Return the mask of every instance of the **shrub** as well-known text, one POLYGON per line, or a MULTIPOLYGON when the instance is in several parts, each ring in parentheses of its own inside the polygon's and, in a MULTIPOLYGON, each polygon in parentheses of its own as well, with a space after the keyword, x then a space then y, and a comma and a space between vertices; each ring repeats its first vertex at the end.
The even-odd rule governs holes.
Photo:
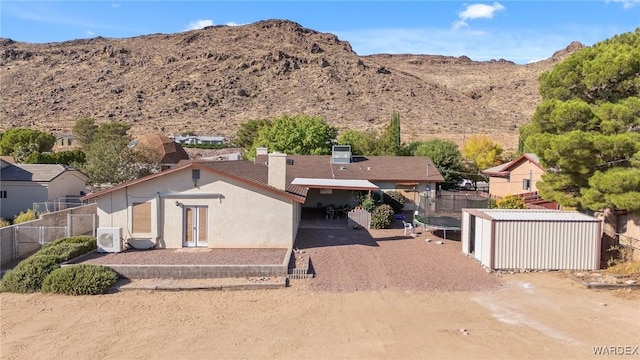
POLYGON ((42 247, 41 251, 46 249, 50 247, 54 247, 63 244, 76 244, 80 245, 85 249, 83 253, 85 253, 96 249, 97 245, 96 238, 92 236, 85 235, 76 236, 72 237, 58 239, 42 247))
POLYGON ((49 274, 44 280, 42 284, 42 292, 65 294, 70 295, 90 295, 103 294, 116 283, 118 276, 113 270, 107 267, 99 265, 80 264, 76 265, 66 266, 58 269, 49 274))
POLYGON ((25 293, 40 291, 43 280, 53 271, 59 267, 59 263, 63 261, 59 256, 49 255, 36 256, 34 255, 22 261, 13 269, 7 272, 2 279, 2 291, 25 293))
POLYGON ((371 218, 371 224, 372 228, 379 229, 388 228, 393 220, 394 212, 392 208, 388 204, 384 204, 375 208, 372 213, 371 218))
POLYGON ((374 199, 370 196, 366 196, 361 200, 360 205, 363 209, 369 212, 371 212, 375 209, 377 205, 374 199))
POLYGON ((16 224, 22 223, 35 220, 39 217, 38 216, 36 212, 30 209, 29 209, 25 212, 21 212, 17 215, 14 218, 13 223, 16 224))
POLYGON ((36 252, 35 256, 54 256, 59 257, 63 261, 67 261, 74 258, 86 253, 85 248, 81 244, 67 243, 61 243, 55 246, 49 246, 45 248, 42 248, 36 252))
POLYGON ((390 191, 384 193, 383 198, 384 204, 390 205, 395 213, 400 213, 404 207, 405 199, 403 195, 398 191, 390 191))
POLYGON ((496 206, 501 209, 525 209, 526 205, 524 197, 516 195, 509 195, 496 201, 496 206))
POLYGON ((3 218, 0 218, 0 227, 4 227, 9 226, 11 225, 10 221, 3 218))

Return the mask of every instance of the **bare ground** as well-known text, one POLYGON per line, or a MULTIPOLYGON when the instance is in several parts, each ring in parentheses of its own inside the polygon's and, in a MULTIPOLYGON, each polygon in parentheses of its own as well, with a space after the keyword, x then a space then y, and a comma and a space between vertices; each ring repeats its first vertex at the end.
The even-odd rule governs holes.
POLYGON ((640 344, 640 290, 598 291, 587 289, 561 272, 514 274, 487 274, 476 262, 460 254, 459 242, 447 241, 441 245, 426 242, 424 234, 415 238, 404 236, 401 229, 378 231, 351 231, 356 237, 327 234, 317 230, 302 229, 297 246, 311 257, 317 277, 310 280, 294 280, 289 288, 246 291, 198 291, 168 292, 139 290, 119 291, 107 295, 74 297, 45 294, 0 294, 0 359, 50 359, 71 358, 94 359, 207 359, 211 358, 290 359, 551 359, 608 358, 593 355, 593 346, 628 346, 631 350, 640 344))

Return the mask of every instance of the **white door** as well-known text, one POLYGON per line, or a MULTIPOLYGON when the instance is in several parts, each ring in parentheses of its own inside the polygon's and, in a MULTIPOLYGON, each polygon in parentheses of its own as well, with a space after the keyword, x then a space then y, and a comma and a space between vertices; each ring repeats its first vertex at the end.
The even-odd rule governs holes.
POLYGON ((183 246, 188 247, 207 247, 208 243, 207 238, 207 206, 184 206, 183 225, 183 246))

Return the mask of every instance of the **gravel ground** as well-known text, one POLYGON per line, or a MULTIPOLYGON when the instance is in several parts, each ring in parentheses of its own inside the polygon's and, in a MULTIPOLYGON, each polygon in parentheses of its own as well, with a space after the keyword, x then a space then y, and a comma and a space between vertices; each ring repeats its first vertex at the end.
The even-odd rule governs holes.
POLYGON ((288 249, 278 249, 165 249, 143 250, 129 250, 119 253, 95 253, 81 263, 87 263, 109 265, 124 265, 128 264, 149 265, 262 265, 278 265, 283 263, 288 249))
POLYGON ((501 283, 497 276, 489 273, 476 261, 464 255, 459 241, 448 240, 429 234, 419 234, 415 238, 403 235, 403 229, 396 229, 381 230, 339 230, 299 229, 295 247, 310 257, 312 269, 315 273, 315 277, 309 280, 309 286, 315 290, 336 291, 376 290, 388 288, 406 290, 455 291, 481 291, 497 288, 501 283), (444 240, 442 245, 434 242, 444 240), (431 238, 432 242, 424 241, 431 238))

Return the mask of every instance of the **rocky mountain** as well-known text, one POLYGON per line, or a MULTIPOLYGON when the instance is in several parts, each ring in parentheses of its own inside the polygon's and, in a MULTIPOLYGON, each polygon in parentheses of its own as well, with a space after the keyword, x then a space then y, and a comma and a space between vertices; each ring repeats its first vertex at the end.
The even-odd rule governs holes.
POLYGON ((357 55, 348 43, 331 34, 317 32, 287 20, 266 20, 243 26, 217 26, 174 34, 158 34, 122 39, 97 38, 45 44, 32 44, 0 39, 0 130, 27 126, 54 133, 68 133, 78 117, 91 117, 100 122, 114 120, 132 123, 132 134, 159 133, 170 135, 190 131, 203 135, 221 135, 232 137, 240 124, 250 119, 278 117, 284 114, 304 114, 321 117, 341 129, 379 130, 388 124, 393 111, 400 111, 403 141, 419 140, 441 137, 461 143, 467 135, 485 133, 509 150, 516 146, 519 126, 528 122, 540 100, 537 77, 583 45, 575 43, 546 60, 526 65, 518 65, 502 59, 476 63, 468 58, 431 55, 357 55))

